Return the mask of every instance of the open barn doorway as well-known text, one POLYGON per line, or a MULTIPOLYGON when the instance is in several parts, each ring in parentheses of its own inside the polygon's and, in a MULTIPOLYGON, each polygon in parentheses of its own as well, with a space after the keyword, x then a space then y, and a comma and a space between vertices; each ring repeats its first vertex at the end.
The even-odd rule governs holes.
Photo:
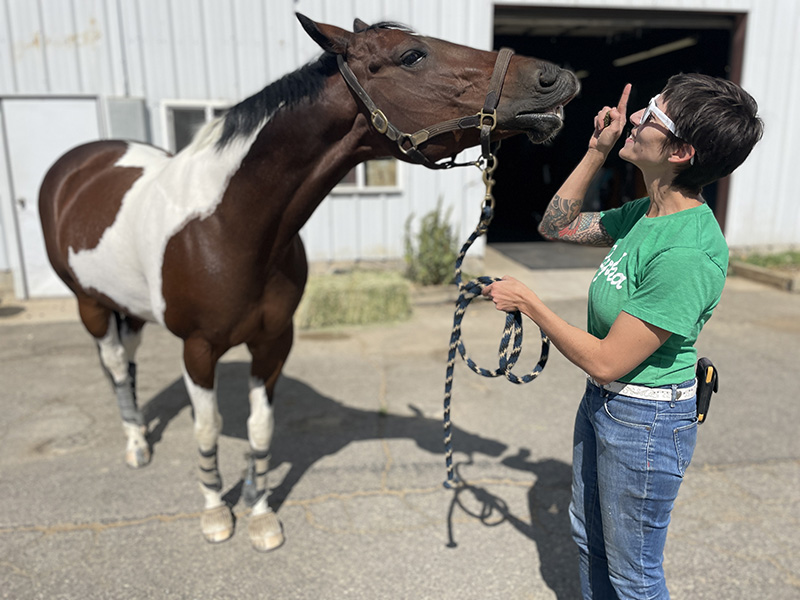
MULTIPOLYGON (((568 247, 562 244, 529 244, 542 240, 537 231, 538 222, 552 196, 583 155, 590 135, 593 117, 602 106, 616 104, 625 82, 634 84, 629 103, 629 114, 644 106, 650 98, 661 90, 669 77, 677 72, 698 72, 739 81, 744 15, 696 12, 650 11, 496 6, 495 10, 494 48, 509 46, 519 53, 545 59, 573 70, 581 78, 582 91, 566 108, 565 127, 548 146, 532 145, 523 135, 504 141, 498 155, 497 183, 493 191, 497 200, 495 218, 488 232, 488 243, 531 267, 594 267, 605 253, 597 249, 568 247)), ((646 195, 638 170, 612 153, 584 204, 584 210, 602 210, 614 207, 625 201, 646 195)), ((724 181, 704 189, 704 195, 723 227, 728 184, 724 181)))

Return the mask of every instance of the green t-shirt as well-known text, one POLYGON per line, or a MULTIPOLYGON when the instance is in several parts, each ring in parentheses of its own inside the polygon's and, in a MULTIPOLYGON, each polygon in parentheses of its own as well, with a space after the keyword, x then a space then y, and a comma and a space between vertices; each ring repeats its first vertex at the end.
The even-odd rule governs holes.
POLYGON ((672 333, 665 343, 641 364, 619 380, 629 383, 652 386, 678 384, 694 377, 697 355, 694 344, 702 328, 718 303, 725 282, 728 264, 728 246, 711 210, 706 204, 669 215, 651 218, 645 217, 651 200, 647 197, 624 204, 622 207, 601 213, 601 223, 616 242, 600 266, 590 286, 588 309, 588 331, 600 339, 605 338, 618 315, 622 311, 672 333))

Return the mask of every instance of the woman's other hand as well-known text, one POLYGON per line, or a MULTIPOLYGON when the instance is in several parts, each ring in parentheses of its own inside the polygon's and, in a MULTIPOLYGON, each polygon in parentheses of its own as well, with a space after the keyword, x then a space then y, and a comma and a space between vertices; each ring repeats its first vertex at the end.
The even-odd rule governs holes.
POLYGON ((520 311, 525 313, 530 301, 535 295, 529 288, 519 281, 510 276, 506 276, 499 280, 485 287, 482 291, 482 295, 492 300, 498 310, 506 312, 520 311))

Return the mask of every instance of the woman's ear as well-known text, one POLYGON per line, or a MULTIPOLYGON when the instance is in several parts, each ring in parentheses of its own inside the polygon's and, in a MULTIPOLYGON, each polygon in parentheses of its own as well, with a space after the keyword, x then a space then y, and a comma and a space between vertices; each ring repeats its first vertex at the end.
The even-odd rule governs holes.
POLYGON ((675 163, 679 163, 679 166, 685 166, 694 164, 696 151, 692 145, 687 143, 684 143, 674 150, 669 158, 669 161, 675 163))

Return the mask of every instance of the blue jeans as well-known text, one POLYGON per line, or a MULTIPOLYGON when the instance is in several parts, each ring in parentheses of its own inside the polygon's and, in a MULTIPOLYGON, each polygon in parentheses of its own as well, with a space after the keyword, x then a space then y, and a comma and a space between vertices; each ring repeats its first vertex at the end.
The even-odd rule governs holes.
MULTIPOLYGON (((572 500, 570 510, 573 538, 579 547, 581 587, 584 599, 664 600, 669 598, 662 565, 670 514, 686 469, 691 461, 697 437, 696 398, 692 396, 671 401, 647 400, 614 394, 587 381, 587 388, 577 414, 574 433, 572 500)), ((677 397, 677 389, 691 386, 692 380, 672 387, 672 399, 677 397)))

